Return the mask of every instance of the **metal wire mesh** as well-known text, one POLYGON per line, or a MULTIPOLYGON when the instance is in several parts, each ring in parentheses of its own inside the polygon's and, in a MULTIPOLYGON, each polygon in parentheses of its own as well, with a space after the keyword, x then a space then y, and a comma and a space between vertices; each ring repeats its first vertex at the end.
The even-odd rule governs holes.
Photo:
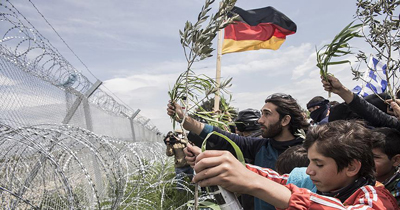
POLYGON ((2 119, 20 125, 33 125, 43 123, 58 123, 65 122, 89 129, 96 128, 100 131, 105 131, 100 127, 105 126, 121 129, 117 126, 113 126, 114 121, 120 121, 116 117, 127 119, 125 124, 130 128, 131 132, 117 130, 108 132, 116 134, 125 139, 136 140, 131 124, 139 123, 147 130, 142 135, 158 134, 158 130, 146 117, 138 115, 132 119, 134 111, 119 103, 105 92, 101 86, 89 92, 95 85, 73 67, 44 36, 15 8, 13 4, 7 0, 5 3, 0 3, 0 32, 4 34, 0 38, 0 53, 1 57, 0 64, 1 69, 0 78, 1 97, 5 102, 0 105, 2 119), (93 120, 94 115, 89 114, 94 111, 113 117, 115 120, 108 120, 109 124, 104 125, 107 120, 93 120), (74 115, 66 121, 66 116, 72 113, 74 115))
MULTIPOLYGON (((87 130, 67 125, 58 125, 44 124, 36 126, 22 127, 17 129, 4 125, 0 125, 0 204, 7 209, 29 209, 33 208, 56 209, 96 209, 100 208, 115 209, 130 197, 129 201, 142 202, 131 198, 133 193, 140 199, 142 194, 149 190, 148 187, 155 184, 146 185, 147 177, 157 175, 161 183, 168 172, 164 167, 173 167, 173 164, 166 164, 167 160, 165 156, 159 156, 165 149, 161 143, 130 143, 106 136, 99 136, 87 130), (154 167, 155 163, 161 161, 160 168, 154 167)), ((137 203, 130 203, 130 205, 140 205, 137 203)))
POLYGON ((165 176, 171 176, 172 160, 168 160, 164 154, 165 146, 161 144, 162 136, 149 119, 119 103, 94 83, 75 69, 58 51, 18 10, 10 1, 0 2, 0 205, 5 209, 115 209, 120 207, 145 208, 154 208, 154 201, 144 198, 149 191, 162 190, 165 176))

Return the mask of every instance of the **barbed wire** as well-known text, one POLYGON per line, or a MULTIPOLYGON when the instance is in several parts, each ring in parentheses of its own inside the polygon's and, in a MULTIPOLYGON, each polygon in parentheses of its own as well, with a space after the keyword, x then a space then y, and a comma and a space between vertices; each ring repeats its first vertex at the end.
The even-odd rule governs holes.
MULTIPOLYGON (((162 178, 173 173, 173 162, 164 155, 165 147, 162 142, 143 142, 131 143, 107 136, 100 136, 81 128, 68 125, 44 124, 34 126, 22 127, 16 129, 0 123, 0 188, 1 192, 0 203, 3 208, 10 209, 30 208, 37 209, 98 209, 102 206, 107 209, 117 209, 120 205, 142 206, 146 205, 137 202, 148 189, 149 184, 155 188, 165 182, 162 178), (148 177, 161 177, 157 183, 148 183, 153 180, 148 177), (159 170, 154 167, 157 166, 166 167, 159 170)), ((151 206, 156 201, 148 201, 151 206)), ((168 181, 175 183, 176 179, 168 181)))
MULTIPOLYGON (((45 17, 39 10, 34 3, 30 0, 29 1, 33 6, 39 14, 52 29, 56 34, 62 41, 73 54, 86 69, 95 79, 100 80, 100 79, 95 76, 90 70, 88 67, 82 60, 67 43, 61 36, 53 26, 45 17)), ((103 84, 102 83, 103 88, 107 89, 109 93, 111 93, 114 97, 118 99, 121 104, 122 102, 124 106, 126 106, 132 110, 133 110, 131 107, 122 100, 114 93, 103 84)), ((6 0, 8 1, 10 0, 6 0)))
MULTIPOLYGON (((61 54, 31 23, 9 0, 5 0, 10 6, 0 2, 0 7, 1 11, 0 16, 1 26, 4 32, 0 38, 0 55, 6 58, 11 62, 22 70, 38 77, 65 91, 76 95, 77 91, 83 96, 94 84, 85 76, 70 64, 61 54)), ((99 88, 95 92, 89 99, 89 101, 105 111, 123 117, 131 117, 134 112, 132 109, 110 90, 105 85, 100 86, 105 89, 115 97, 112 97, 99 88), (114 99, 117 98, 119 102, 114 99)), ((90 74, 97 79, 89 69, 71 48, 44 16, 33 3, 31 0, 29 0, 38 13, 44 18, 47 23, 68 48, 85 67, 90 74)), ((150 122, 144 125, 148 129, 159 130, 150 122)), ((142 124, 148 120, 134 119, 142 124)), ((142 115, 141 118, 147 118, 142 115)))

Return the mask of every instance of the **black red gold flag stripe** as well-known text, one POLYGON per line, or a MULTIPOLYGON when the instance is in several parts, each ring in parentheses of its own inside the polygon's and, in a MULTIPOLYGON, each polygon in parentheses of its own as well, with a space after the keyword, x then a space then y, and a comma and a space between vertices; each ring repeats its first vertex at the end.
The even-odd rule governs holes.
POLYGON ((288 35, 294 34, 296 32, 297 28, 296 24, 285 15, 272 7, 268 7, 257 9, 247 11, 237 7, 234 7, 231 12, 240 16, 241 21, 236 21, 232 24, 228 25, 225 29, 224 39, 223 43, 222 54, 252 50, 267 49, 278 50, 283 43, 288 35))

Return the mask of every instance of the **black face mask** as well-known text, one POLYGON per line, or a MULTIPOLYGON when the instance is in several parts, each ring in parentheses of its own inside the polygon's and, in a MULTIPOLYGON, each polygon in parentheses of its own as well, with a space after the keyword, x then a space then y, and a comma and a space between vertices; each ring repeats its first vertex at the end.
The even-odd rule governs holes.
POLYGON ((319 108, 315 110, 310 113, 310 117, 312 118, 314 122, 319 122, 324 119, 327 115, 329 109, 329 105, 325 104, 323 105, 321 105, 320 108, 319 108))

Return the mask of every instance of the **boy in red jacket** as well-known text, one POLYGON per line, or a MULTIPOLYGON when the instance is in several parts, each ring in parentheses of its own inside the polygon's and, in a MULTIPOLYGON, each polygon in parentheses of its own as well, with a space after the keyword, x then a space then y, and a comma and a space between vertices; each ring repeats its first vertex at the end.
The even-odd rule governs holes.
MULTIPOLYGON (((345 209, 351 207, 355 209, 397 209, 396 199, 382 186, 375 186, 375 180, 374 176, 375 170, 372 150, 371 131, 367 129, 361 124, 353 122, 339 120, 314 128, 308 132, 304 145, 307 150, 310 162, 305 174, 299 174, 302 179, 310 179, 317 189, 316 194, 305 188, 300 188, 292 184, 286 185, 287 180, 292 174, 280 175, 272 170, 249 165, 244 166, 227 151, 206 151, 191 158, 187 158, 189 162, 195 159, 195 164, 194 168, 197 173, 192 181, 198 182, 201 187, 215 185, 219 185, 230 191, 253 195, 271 204, 280 209, 345 209)), ((194 148, 188 147, 189 152, 194 148)))

